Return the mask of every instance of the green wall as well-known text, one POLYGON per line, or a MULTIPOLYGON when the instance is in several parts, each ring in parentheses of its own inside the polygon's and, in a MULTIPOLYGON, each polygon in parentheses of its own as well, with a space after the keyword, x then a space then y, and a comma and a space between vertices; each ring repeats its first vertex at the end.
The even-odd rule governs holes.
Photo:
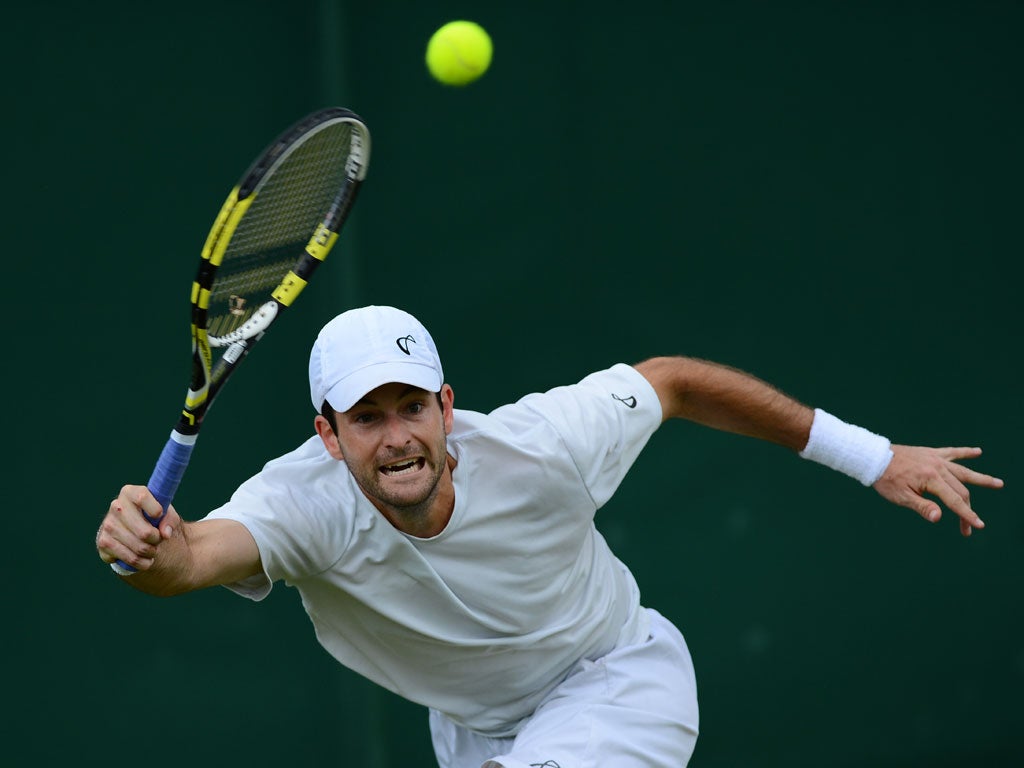
POLYGON ((20 3, 5 22, 7 257, 13 268, 4 386, 14 457, 5 470, 11 567, 5 590, 6 741, 14 764, 279 765, 432 765, 424 712, 340 670, 316 644, 295 594, 282 587, 257 606, 218 590, 167 601, 144 597, 116 582, 94 555, 91 538, 108 501, 124 482, 143 482, 179 411, 188 363, 187 285, 212 216, 254 153, 291 120, 330 103, 360 112, 374 133, 370 175, 341 244, 300 305, 266 340, 213 411, 176 505, 187 516, 198 517, 269 459, 310 433, 305 357, 318 326, 350 303, 393 303, 415 312, 432 328, 460 406, 482 410, 611 364, 669 352, 706 356, 753 371, 802 399, 906 443, 983 445, 978 467, 1008 480, 1005 491, 977 491, 972 499, 989 528, 965 542, 949 518, 932 527, 848 480, 768 446, 674 422, 660 431, 598 524, 639 580, 647 602, 679 623, 696 658, 703 722, 693 766, 1015 766, 1023 764, 1022 516, 1015 479, 1022 419, 1019 378, 1020 297, 1010 275, 1022 253, 1024 4, 1008 2, 671 3, 667 2, 293 2, 61 3, 20 3), (479 20, 495 37, 495 63, 484 79, 465 89, 445 89, 427 78, 421 54, 433 28, 460 16, 479 20))

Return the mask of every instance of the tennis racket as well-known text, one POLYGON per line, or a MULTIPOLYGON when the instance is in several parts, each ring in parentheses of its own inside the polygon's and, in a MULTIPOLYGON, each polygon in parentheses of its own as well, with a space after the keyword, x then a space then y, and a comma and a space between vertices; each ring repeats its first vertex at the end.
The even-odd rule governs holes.
MULTIPOLYGON (((188 465, 205 415, 224 384, 285 308, 291 306, 335 244, 367 171, 370 152, 370 135, 364 122, 349 110, 333 107, 314 112, 287 129, 257 158, 227 197, 205 242, 191 296, 192 371, 183 411, 160 455, 147 486, 166 513, 188 465), (214 362, 213 349, 221 352, 214 362)), ((119 560, 110 565, 120 575, 131 575, 136 569, 119 560)), ((146 518, 156 527, 164 515, 146 518)))

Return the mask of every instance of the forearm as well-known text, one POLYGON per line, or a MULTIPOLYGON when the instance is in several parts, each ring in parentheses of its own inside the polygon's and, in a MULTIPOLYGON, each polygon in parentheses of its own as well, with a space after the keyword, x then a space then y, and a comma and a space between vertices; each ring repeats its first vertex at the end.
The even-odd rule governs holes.
POLYGON ((188 523, 182 522, 173 528, 168 536, 163 535, 156 554, 149 567, 125 579, 133 586, 150 594, 168 596, 244 580, 262 572, 262 564, 258 548, 247 528, 234 520, 215 519, 188 523))
POLYGON ((658 357, 640 363, 635 368, 651 382, 661 400, 664 419, 682 418, 716 429, 752 437, 781 445, 799 452, 806 446, 814 416, 812 409, 767 383, 749 374, 717 363, 686 357, 658 357))

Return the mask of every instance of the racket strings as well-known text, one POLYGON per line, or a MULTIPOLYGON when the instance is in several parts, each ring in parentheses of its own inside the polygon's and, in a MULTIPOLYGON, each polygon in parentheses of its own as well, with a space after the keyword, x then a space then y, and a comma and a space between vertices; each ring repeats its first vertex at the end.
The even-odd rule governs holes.
POLYGON ((303 256, 307 243, 320 223, 325 219, 347 182, 346 165, 351 144, 351 126, 343 121, 326 125, 288 148, 255 188, 250 205, 231 236, 212 286, 208 314, 208 330, 212 336, 224 336, 241 325, 270 298, 272 293, 303 256))

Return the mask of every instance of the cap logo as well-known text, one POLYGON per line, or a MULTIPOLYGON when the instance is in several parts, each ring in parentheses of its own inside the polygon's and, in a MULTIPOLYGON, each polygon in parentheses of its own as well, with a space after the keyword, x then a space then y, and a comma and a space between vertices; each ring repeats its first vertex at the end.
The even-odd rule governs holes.
POLYGON ((416 343, 416 340, 411 335, 407 335, 396 339, 396 344, 403 353, 412 356, 408 345, 411 343, 416 343))

